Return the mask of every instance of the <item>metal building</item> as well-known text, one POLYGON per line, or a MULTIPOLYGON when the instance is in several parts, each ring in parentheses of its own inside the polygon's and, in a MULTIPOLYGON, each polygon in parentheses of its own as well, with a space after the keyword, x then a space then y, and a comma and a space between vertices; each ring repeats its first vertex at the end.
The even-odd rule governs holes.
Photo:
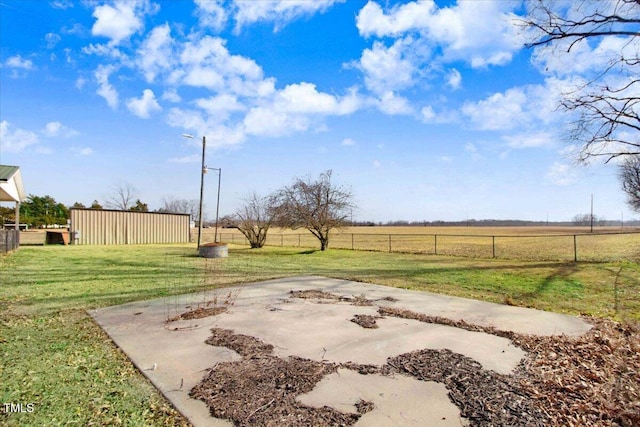
POLYGON ((186 243, 190 241, 190 214, 154 213, 112 210, 72 208, 70 212, 70 231, 72 244, 97 245, 153 244, 158 243, 186 243))
POLYGON ((20 203, 27 199, 24 191, 20 169, 18 166, 0 165, 0 202, 15 202, 15 217, 12 230, 0 230, 0 252, 7 252, 18 248, 20 239, 20 203))

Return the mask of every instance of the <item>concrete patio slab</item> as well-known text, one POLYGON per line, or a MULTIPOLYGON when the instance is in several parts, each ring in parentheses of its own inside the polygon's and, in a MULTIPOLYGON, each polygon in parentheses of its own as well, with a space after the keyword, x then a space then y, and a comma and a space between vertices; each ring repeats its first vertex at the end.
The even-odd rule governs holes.
POLYGON ((447 389, 443 384, 431 381, 420 381, 412 378, 401 376, 390 377, 379 375, 363 375, 347 369, 339 369, 336 373, 326 376, 312 392, 298 396, 297 400, 308 406, 317 407, 329 406, 346 413, 357 413, 356 404, 360 399, 375 404, 375 410, 363 415, 355 425, 359 427, 367 427, 426 426, 453 427, 467 424, 460 416, 459 409, 447 398, 447 389))
MULTIPOLYGON (((579 335, 589 330, 590 325, 578 318, 554 313, 349 281, 310 276, 267 281, 238 287, 171 297, 94 310, 88 312, 142 372, 195 426, 229 426, 230 422, 212 418, 205 404, 188 396, 189 390, 200 381, 207 370, 217 364, 241 359, 234 351, 205 344, 212 328, 232 329, 235 333, 253 336, 274 346, 274 354, 281 357, 296 356, 321 361, 383 365, 388 357, 420 349, 447 349, 474 359, 485 369, 507 374, 511 372, 526 354, 507 339, 479 332, 472 332, 452 327, 391 317, 376 319, 378 329, 366 329, 350 321, 355 315, 376 315, 378 306, 388 306, 514 332, 541 335, 579 335), (170 318, 215 298, 219 301, 229 298, 232 303, 225 313, 198 319, 167 322, 170 318), (374 306, 358 306, 345 301, 290 298, 291 291, 319 290, 348 298, 361 296, 374 301, 374 306)), ((398 425, 389 422, 404 417, 402 425, 463 425, 464 421, 447 398, 446 388, 442 385, 396 377, 364 376, 342 370, 324 379, 309 396, 299 398, 306 402, 323 402, 328 389, 334 388, 337 396, 343 396, 341 408, 352 407, 355 394, 374 402, 375 409, 361 417, 357 425, 398 425), (434 404, 439 410, 423 411, 418 409, 434 404), (430 391, 417 393, 415 387, 427 387, 430 391), (398 406, 394 399, 406 402, 407 407, 398 406)))

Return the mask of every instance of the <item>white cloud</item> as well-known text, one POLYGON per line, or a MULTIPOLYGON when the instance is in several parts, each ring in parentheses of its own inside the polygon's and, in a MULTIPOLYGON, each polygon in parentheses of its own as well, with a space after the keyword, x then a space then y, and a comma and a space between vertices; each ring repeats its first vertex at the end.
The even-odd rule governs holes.
POLYGON ((548 131, 541 131, 537 132, 531 132, 512 135, 504 135, 502 138, 510 148, 518 149, 529 148, 537 148, 552 147, 556 146, 557 138, 554 134, 548 131))
POLYGON ((378 37, 393 36, 399 35, 411 30, 427 26, 430 18, 436 8, 435 3, 431 0, 417 1, 395 6, 386 14, 378 3, 370 1, 361 9, 356 18, 356 25, 361 35, 366 37, 374 35, 378 37))
POLYGON ((576 183, 578 179, 578 175, 575 169, 571 166, 564 163, 554 162, 549 168, 544 178, 550 183, 554 185, 561 186, 567 186, 576 183))
POLYGON ((165 70, 169 70, 172 65, 172 59, 174 58, 173 49, 175 43, 170 33, 169 25, 165 23, 154 28, 143 42, 137 52, 137 59, 138 65, 142 70, 148 83, 153 82, 157 74, 165 70))
POLYGON ((476 103, 466 102, 462 108, 462 113, 470 118, 472 122, 478 129, 485 130, 500 130, 511 129, 519 126, 526 118, 523 111, 527 98, 523 90, 519 88, 512 88, 503 93, 496 93, 487 98, 476 103))
POLYGON ((113 6, 106 4, 98 6, 94 9, 93 15, 96 20, 91 31, 93 36, 103 36, 109 38, 111 45, 118 45, 118 44, 143 28, 143 18, 145 14, 154 13, 158 10, 158 6, 151 3, 147 0, 116 0, 113 4, 113 6))
POLYGON ((312 127, 318 130, 323 130, 322 117, 327 116, 337 116, 351 114, 363 106, 364 102, 354 89, 350 90, 347 94, 341 97, 318 91, 314 84, 304 82, 297 84, 292 84, 275 93, 270 100, 266 98, 259 100, 259 105, 251 108, 243 120, 247 134, 275 137, 305 131, 312 127))
POLYGON ((195 100, 195 104, 206 111, 210 114, 226 114, 227 112, 240 111, 245 110, 245 106, 239 102, 237 97, 235 95, 227 94, 220 94, 207 98, 203 98, 195 100))
POLYGON ((201 111, 193 110, 189 110, 178 108, 171 108, 166 118, 167 122, 170 126, 186 129, 192 131, 197 134, 203 134, 203 130, 207 129, 206 122, 201 111))
POLYGON ((382 163, 378 160, 374 160, 372 163, 373 167, 376 168, 376 169, 381 167, 382 165, 382 163))
POLYGON ((427 123, 430 122, 435 121, 433 120, 437 117, 433 109, 430 105, 426 106, 421 109, 421 117, 423 121, 427 123))
POLYGON ((236 31, 246 25, 262 21, 273 22, 277 31, 293 20, 318 13, 322 13, 329 9, 336 3, 344 2, 346 0, 316 0, 312 1, 304 0, 264 0, 260 1, 235 1, 235 9, 236 31))
POLYGON ((357 145, 356 141, 350 138, 345 138, 341 143, 342 145, 347 146, 353 146, 357 145))
POLYGON ((93 149, 89 147, 72 147, 70 150, 74 153, 80 156, 88 156, 94 153, 93 149))
POLYGON ((396 41, 392 46, 388 47, 379 41, 374 42, 372 48, 363 50, 360 61, 354 65, 361 70, 365 76, 365 84, 367 88, 377 94, 407 88, 413 84, 413 79, 416 69, 414 62, 407 57, 408 47, 411 43, 411 39, 402 39, 396 41))
POLYGON ((94 76, 99 86, 96 93, 104 98, 112 109, 116 109, 119 102, 119 97, 116 90, 109 82, 109 77, 116 69, 116 67, 112 65, 107 65, 107 66, 100 64, 94 73, 94 76))
POLYGON ((304 131, 308 129, 310 125, 310 121, 306 116, 286 113, 263 107, 253 107, 244 118, 244 125, 246 133, 252 135, 270 136, 272 137, 289 135, 298 132, 304 131))
POLYGON ((203 27, 211 29, 216 32, 222 32, 230 18, 236 21, 235 31, 239 32, 242 27, 259 22, 270 22, 274 24, 274 30, 278 31, 292 21, 298 19, 311 16, 317 13, 323 13, 329 9, 335 4, 344 2, 346 0, 265 0, 257 1, 235 0, 230 1, 220 0, 195 0, 199 24, 203 27))
POLYGON ((466 143, 464 147, 464 150, 469 153, 476 153, 477 151, 477 147, 472 143, 466 143))
POLYGON ((83 88, 87 81, 85 78, 81 77, 79 77, 76 81, 75 83, 75 87, 80 90, 83 88))
POLYGON ((50 49, 54 48, 56 45, 61 39, 61 38, 58 34, 54 33, 47 33, 44 38, 47 44, 47 48, 50 49))
POLYGON ((2 152, 19 152, 30 146, 36 145, 39 141, 38 136, 35 132, 25 130, 18 128, 12 129, 10 124, 7 120, 0 121, 0 147, 2 152))
POLYGON ((379 110, 386 114, 393 115, 403 115, 412 114, 413 110, 408 100, 407 99, 392 92, 387 92, 382 95, 380 99, 376 101, 376 105, 379 110))
POLYGON ((73 8, 74 6, 73 1, 71 0, 55 0, 50 3, 51 7, 52 7, 56 9, 60 9, 65 10, 69 8, 73 8))
POLYGON ((499 130, 526 129, 529 134, 538 134, 541 126, 548 127, 553 125, 560 127, 571 121, 564 112, 558 111, 557 106, 562 93, 577 86, 577 80, 562 80, 548 77, 542 85, 530 85, 512 88, 505 91, 493 94, 482 100, 474 102, 470 101, 464 102, 460 112, 469 119, 474 128, 482 130, 499 130))
MULTIPOLYGON (((218 146, 226 146, 242 143, 246 138, 245 132, 242 123, 238 123, 228 126, 224 124, 220 124, 216 118, 206 117, 202 114, 202 111, 176 108, 172 108, 166 118, 167 122, 170 126, 184 129, 195 135, 205 135, 207 138, 207 145, 218 146)), ((194 144, 200 146, 199 141, 194 144)))
POLYGON ((33 70, 33 62, 29 59, 24 59, 21 55, 16 55, 8 58, 4 63, 5 67, 11 68, 12 72, 11 77, 15 78, 25 76, 20 71, 28 71, 33 70))
POLYGON ((461 85, 462 79, 462 77, 459 71, 455 69, 451 69, 448 74, 447 79, 447 85, 451 87, 453 89, 459 89, 461 85))
POLYGON ((164 91, 162 95, 162 99, 165 100, 175 103, 178 103, 182 101, 182 99, 175 88, 171 88, 164 91))
POLYGON ((149 118, 152 113, 163 110, 158 103, 152 90, 148 89, 144 89, 143 93, 141 98, 130 98, 127 102, 127 106, 130 111, 135 115, 141 118, 149 118))
POLYGON ((517 3, 502 1, 464 1, 448 7, 438 8, 433 0, 418 0, 394 6, 386 11, 377 2, 369 1, 361 10, 356 19, 356 24, 362 36, 398 37, 411 33, 416 34, 441 48, 444 61, 466 60, 474 67, 483 67, 489 65, 502 65, 510 61, 512 54, 524 45, 513 22, 515 16, 511 11, 517 7, 517 3))
POLYGON ((199 22, 201 26, 210 28, 217 32, 222 31, 228 19, 228 13, 224 6, 224 0, 194 0, 198 8, 198 12, 199 22))
POLYGON ((41 133, 47 137, 62 137, 66 138, 75 136, 79 134, 76 130, 68 127, 57 121, 48 122, 45 126, 41 133))
POLYGON ((353 91, 341 98, 326 93, 318 92, 315 85, 310 83, 303 82, 298 84, 292 84, 287 86, 276 94, 274 102, 275 110, 300 114, 311 114, 342 115, 349 114, 357 110, 360 106, 361 102, 357 94, 353 91))
POLYGON ((173 84, 181 83, 196 87, 205 87, 211 90, 231 92, 235 94, 250 97, 260 97, 267 96, 274 91, 275 80, 270 78, 265 80, 262 68, 251 59, 238 55, 231 55, 225 46, 225 40, 217 37, 206 36, 198 40, 185 43, 179 59, 180 66, 173 71, 169 78, 169 82, 173 84))

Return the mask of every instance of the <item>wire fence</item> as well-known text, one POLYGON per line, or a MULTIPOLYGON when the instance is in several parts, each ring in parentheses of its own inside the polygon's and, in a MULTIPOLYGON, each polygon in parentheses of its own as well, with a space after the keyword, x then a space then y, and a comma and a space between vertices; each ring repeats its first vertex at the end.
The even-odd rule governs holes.
MULTIPOLYGON (((640 231, 628 232, 532 235, 497 235, 425 234, 344 233, 340 232, 330 235, 329 248, 399 253, 446 255, 476 258, 489 258, 556 261, 579 261, 602 262, 627 260, 636 262, 640 261, 640 231)), ((270 233, 267 238, 266 246, 309 248, 319 248, 319 241, 309 233, 270 233)), ((226 233, 219 233, 220 240, 236 244, 248 244, 247 239, 239 232, 226 233)))

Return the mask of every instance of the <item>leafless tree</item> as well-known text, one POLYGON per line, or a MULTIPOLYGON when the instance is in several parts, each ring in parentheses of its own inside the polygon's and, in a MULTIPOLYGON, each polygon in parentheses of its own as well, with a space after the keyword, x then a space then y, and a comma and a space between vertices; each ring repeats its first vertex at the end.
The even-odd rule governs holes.
POLYGON ((279 210, 278 215, 279 224, 292 228, 307 228, 320 242, 320 248, 323 252, 328 248, 330 232, 333 228, 338 228, 348 223, 347 218, 354 205, 352 193, 347 188, 334 184, 331 180, 333 171, 329 170, 319 175, 316 180, 296 178, 292 185, 284 187, 277 194, 279 210))
POLYGON ((619 176, 622 183, 622 188, 627 196, 629 206, 636 212, 640 212, 640 155, 628 156, 620 165, 619 176))
POLYGON ((640 154, 640 94, 640 30, 640 2, 636 0, 576 1, 562 2, 551 0, 528 0, 528 14, 522 22, 531 33, 531 42, 528 46, 543 49, 550 49, 554 55, 561 55, 584 47, 584 43, 602 42, 605 38, 622 45, 619 54, 611 56, 604 64, 573 89, 562 94, 560 108, 575 115, 569 139, 580 144, 579 160, 585 161, 594 157, 604 158, 607 162, 616 157, 640 154))
POLYGON ((198 221, 199 201, 195 199, 188 200, 186 199, 178 199, 171 196, 163 198, 163 206, 157 211, 162 212, 171 213, 190 214, 193 221, 198 221))
POLYGON ((112 193, 107 198, 105 202, 105 206, 110 209, 124 210, 128 210, 135 205, 138 194, 138 190, 131 184, 127 182, 119 182, 113 186, 112 193))
POLYGON ((244 199, 244 203, 236 212, 233 217, 233 220, 238 229, 248 240, 252 248, 262 248, 266 241, 268 231, 275 219, 278 209, 273 196, 261 197, 254 192, 244 199))

